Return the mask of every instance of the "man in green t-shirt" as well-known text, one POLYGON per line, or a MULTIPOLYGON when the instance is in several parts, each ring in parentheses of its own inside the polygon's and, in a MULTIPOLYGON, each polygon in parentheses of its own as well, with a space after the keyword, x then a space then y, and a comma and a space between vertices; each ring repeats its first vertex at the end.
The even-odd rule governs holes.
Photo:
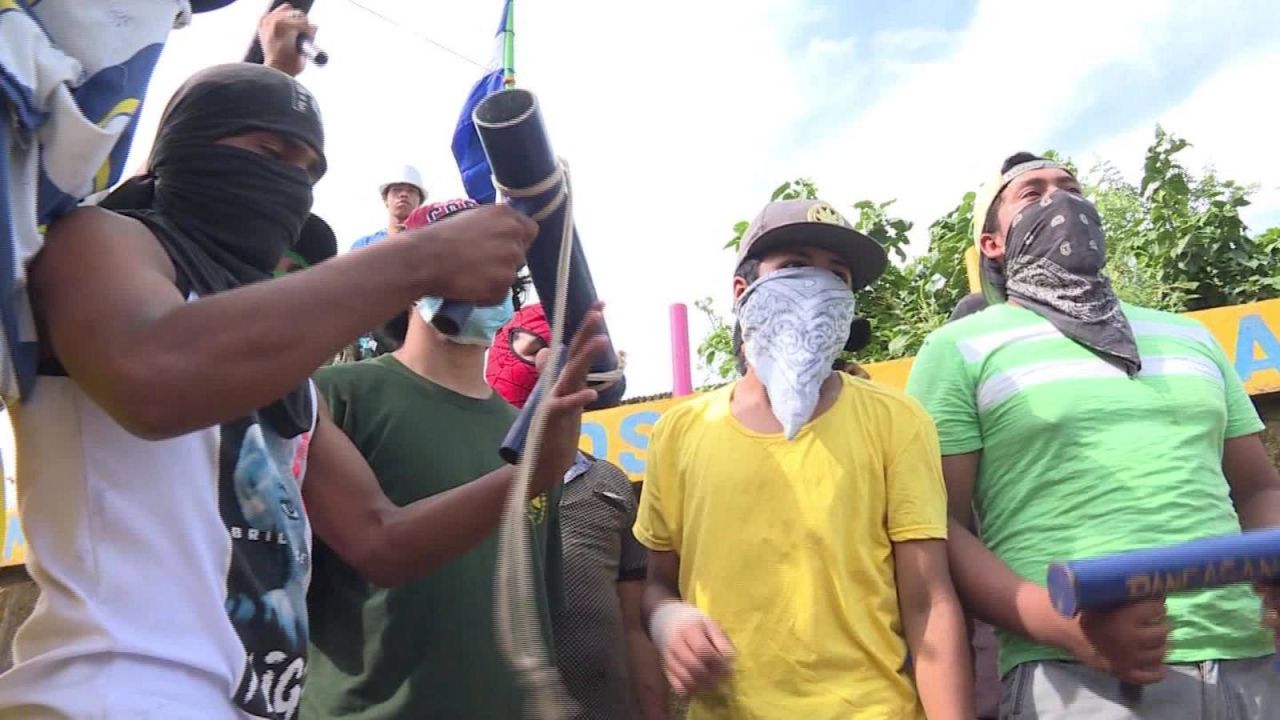
MULTIPOLYGON (((302 706, 302 718, 434 718, 503 719, 523 717, 524 692, 495 642, 493 597, 498 545, 497 527, 506 495, 505 483, 495 492, 473 493, 474 487, 505 468, 497 451, 517 412, 490 388, 483 377, 485 349, 512 312, 512 296, 499 306, 476 308, 456 336, 443 336, 429 323, 441 300, 424 297, 410 313, 404 344, 394 352, 368 360, 323 368, 315 378, 333 413, 334 420, 370 464, 387 496, 399 506, 427 497, 444 507, 461 493, 472 493, 470 501, 454 504, 441 521, 456 525, 450 546, 440 548, 433 572, 390 589, 364 579, 318 541, 309 596, 313 658, 302 706)), ((551 644, 550 607, 561 591, 558 505, 565 465, 553 481, 540 476, 538 493, 528 505, 528 518, 532 531, 536 602, 545 642, 551 644)))
POLYGON ((1054 612, 1044 588, 1047 563, 1280 525, 1280 482, 1260 440, 1261 423, 1233 367, 1206 329, 1195 320, 1119 302, 1104 275, 1105 239, 1098 214, 1067 167, 1023 152, 1008 159, 975 206, 974 236, 982 255, 984 294, 992 306, 935 330, 917 355, 907 390, 924 404, 937 423, 949 496, 951 562, 957 588, 970 613, 999 628, 1004 718, 1194 718, 1227 716, 1263 720, 1280 708, 1280 678, 1270 666, 1275 637, 1259 626, 1262 604, 1251 588, 1241 585, 1191 592, 1066 619, 1054 612))

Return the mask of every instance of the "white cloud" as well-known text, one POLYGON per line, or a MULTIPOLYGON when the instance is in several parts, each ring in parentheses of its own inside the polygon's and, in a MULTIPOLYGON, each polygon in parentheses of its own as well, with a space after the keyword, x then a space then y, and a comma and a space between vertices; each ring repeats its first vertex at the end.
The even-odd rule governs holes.
POLYGON ((1071 107, 1089 92, 1088 78, 1098 69, 1118 63, 1140 66, 1150 64, 1151 30, 1171 7, 1168 3, 1110 3, 1103 8, 1099 3, 1075 3, 1070 13, 1033 3, 982 1, 951 56, 913 66, 900 82, 864 113, 807 148, 802 164, 832 201, 898 198, 897 213, 916 221, 915 238, 926 238, 927 223, 953 207, 964 192, 975 188, 1010 153, 1019 149, 1040 150, 1071 107))
POLYGON ((874 44, 876 55, 909 55, 925 50, 936 48, 949 42, 953 37, 955 33, 931 28, 913 28, 902 30, 883 31, 876 34, 874 44))
MULTIPOLYGON (((554 3, 516 3, 518 84, 539 94, 555 149, 572 165, 580 235, 618 348, 628 351, 630 395, 669 389, 668 303, 690 303, 694 345, 705 327, 691 303, 706 294, 727 302, 733 258, 721 248, 733 221, 752 213, 777 182, 800 175, 813 176, 831 201, 899 198, 898 211, 923 229, 1013 150, 1052 146, 1051 134, 1089 92, 1092 73, 1115 65, 1152 70, 1152 54, 1172 13, 1212 13, 1214 6, 1166 2, 1075 2, 1067 9, 1009 0, 982 2, 963 34, 916 31, 872 34, 872 48, 955 48, 946 58, 918 65, 884 61, 893 87, 854 115, 825 101, 880 67, 853 65, 855 44, 846 38, 795 39, 797 30, 827 15, 821 4, 806 0, 769 0, 760 2, 651 0, 638 4, 566 0, 554 3)), ((418 39, 421 32, 478 61, 490 59, 500 2, 360 0, 399 22, 393 27, 342 0, 317 2, 318 41, 333 57, 328 67, 308 69, 301 77, 319 99, 325 118, 330 172, 317 189, 317 210, 335 227, 343 247, 385 221, 376 191, 385 167, 408 161, 420 166, 436 199, 462 192, 449 147, 460 103, 482 71, 418 39)), ((1207 96, 1183 115, 1170 113, 1169 126, 1191 138, 1233 178, 1277 181, 1264 159, 1277 157, 1274 137, 1264 132, 1265 112, 1232 112, 1244 97, 1263 97, 1274 80, 1275 58, 1267 55, 1247 77, 1222 73, 1202 89, 1207 96)), ((240 58, 262 4, 243 2, 197 18, 192 27, 174 34, 153 84, 131 166, 145 154, 161 108, 182 79, 209 63, 240 58)))
POLYGON ((1221 176, 1246 184, 1259 184, 1252 205, 1242 212, 1245 221, 1259 231, 1271 224, 1280 224, 1280 179, 1276 172, 1280 154, 1280 133, 1276 133, 1274 117, 1264 89, 1273 87, 1280 68, 1280 49, 1269 49, 1226 66, 1205 81, 1180 104, 1153 117, 1150 123, 1132 131, 1103 141, 1089 153, 1093 158, 1125 159, 1120 168, 1131 181, 1138 182, 1142 174, 1141 160, 1146 147, 1152 142, 1154 123, 1158 122, 1167 130, 1191 142, 1192 146, 1180 155, 1183 163, 1196 172, 1211 164, 1221 176))

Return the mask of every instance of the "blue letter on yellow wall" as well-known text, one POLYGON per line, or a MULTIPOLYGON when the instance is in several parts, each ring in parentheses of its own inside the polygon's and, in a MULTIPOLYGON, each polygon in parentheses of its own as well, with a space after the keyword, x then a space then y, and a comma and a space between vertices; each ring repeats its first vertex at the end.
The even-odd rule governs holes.
POLYGON ((14 561, 17 554, 25 549, 25 539, 22 533, 18 516, 15 514, 8 517, 3 546, 3 561, 8 564, 14 561))
MULTIPOLYGON (((620 424, 619 433, 624 443, 639 451, 647 450, 649 438, 649 428, 659 419, 660 413, 653 411, 641 411, 626 417, 620 424)), ((636 474, 643 473, 645 468, 644 460, 634 452, 624 452, 619 456, 621 468, 626 472, 636 474)))
MULTIPOLYGON (((581 435, 590 439, 590 447, 585 451, 589 454, 597 458, 608 459, 608 438, 606 430, 600 423, 584 421, 581 425, 581 435)), ((580 439, 579 448, 583 445, 580 439)))
POLYGON ((1280 371, 1280 342, 1258 314, 1249 314, 1240 319, 1235 358, 1235 368, 1242 381, 1247 382, 1252 375, 1259 371, 1270 369, 1280 371), (1261 357, 1255 357, 1255 346, 1261 349, 1261 357))

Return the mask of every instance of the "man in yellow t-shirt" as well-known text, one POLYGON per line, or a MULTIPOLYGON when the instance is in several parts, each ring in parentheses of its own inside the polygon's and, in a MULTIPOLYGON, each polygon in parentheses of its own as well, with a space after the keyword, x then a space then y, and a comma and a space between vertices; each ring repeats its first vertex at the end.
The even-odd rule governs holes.
POLYGON ((689 719, 811 720, 972 718, 972 679, 962 613, 951 584, 946 555, 946 500, 936 431, 920 405, 898 391, 830 369, 846 344, 853 315, 853 292, 875 281, 887 265, 885 252, 824 202, 799 200, 770 203, 743 236, 734 284, 741 380, 670 409, 654 427, 635 535, 650 551, 645 610, 670 683, 682 696, 693 696, 689 719))

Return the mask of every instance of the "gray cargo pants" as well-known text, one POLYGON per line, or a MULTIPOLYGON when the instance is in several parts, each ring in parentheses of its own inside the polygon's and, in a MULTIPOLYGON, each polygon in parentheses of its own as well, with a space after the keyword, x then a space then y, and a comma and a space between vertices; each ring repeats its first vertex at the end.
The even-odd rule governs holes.
POLYGON ((1049 661, 1023 663, 1015 668, 1003 678, 1000 717, 1004 720, 1273 720, 1280 718, 1280 675, 1273 666, 1273 656, 1261 658, 1173 665, 1163 681, 1144 687, 1140 701, 1133 706, 1127 705, 1117 678, 1073 662, 1049 661))

